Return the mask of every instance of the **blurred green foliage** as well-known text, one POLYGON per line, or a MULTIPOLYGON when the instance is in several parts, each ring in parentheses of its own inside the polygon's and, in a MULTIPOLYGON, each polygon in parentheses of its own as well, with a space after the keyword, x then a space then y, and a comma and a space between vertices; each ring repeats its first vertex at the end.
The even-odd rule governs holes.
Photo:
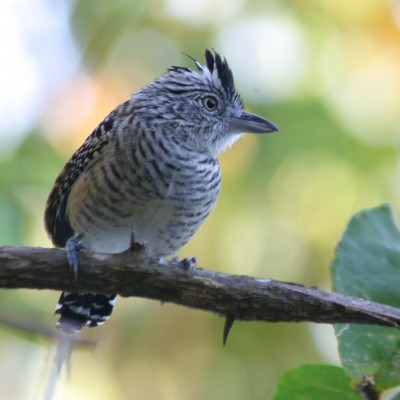
MULTIPOLYGON (((273 398, 274 400, 283 399, 351 399, 374 398, 397 399, 400 387, 400 332, 394 328, 364 325, 338 324, 335 328, 343 368, 330 365, 306 365, 290 370, 279 379, 273 398)), ((341 293, 399 307, 398 285, 399 267, 399 246, 400 232, 394 221, 390 206, 384 205, 368 210, 361 211, 352 217, 336 249, 336 257, 332 266, 334 290, 341 293)))
MULTIPOLYGON (((48 54, 32 51, 38 44, 25 25, 20 27, 31 62, 36 63, 38 76, 37 87, 44 99, 38 114, 25 132, 2 132, 3 144, 0 155, 0 244, 50 246, 42 222, 46 199, 56 176, 70 156, 103 118, 120 102, 173 65, 192 65, 191 61, 180 53, 185 52, 201 60, 205 48, 214 48, 227 57, 247 108, 268 118, 280 127, 280 134, 261 137, 247 136, 222 156, 223 183, 222 191, 216 210, 180 255, 198 257, 201 266, 222 271, 274 278, 330 288, 329 267, 336 244, 347 221, 354 212, 387 201, 399 209, 398 126, 399 83, 397 77, 400 64, 396 51, 399 42, 397 4, 370 0, 347 2, 320 0, 267 2, 244 0, 188 2, 171 0, 149 2, 120 0, 112 1, 75 1, 55 12, 55 4, 33 2, 35 13, 23 3, 18 13, 25 12, 30 29, 43 30, 46 38, 52 39, 58 25, 42 18, 39 10, 45 6, 67 21, 78 57, 72 60, 61 43, 57 53, 48 54), (56 59, 71 62, 75 69, 51 90, 46 86, 47 72, 56 59), (19 144, 8 145, 18 134, 19 144)), ((235 324, 226 348, 221 347, 223 320, 216 316, 139 299, 119 299, 115 314, 104 327, 84 332, 84 336, 98 340, 96 353, 78 350, 72 355, 70 379, 63 373, 54 398, 138 399, 236 399, 269 398, 278 379, 285 371, 304 363, 339 362, 333 330, 307 324, 235 324)), ((48 343, 32 344, 5 329, 0 332, 0 372, 3 377, 0 389, 6 398, 22 399, 42 391, 49 360, 45 355, 48 343), (10 387, 9 382, 24 383, 10 387)), ((20 290, 0 293, 4 313, 16 314, 49 326, 55 322, 52 312, 58 293, 20 290)), ((45 49, 53 42, 44 40, 39 45, 45 49)))
MULTIPOLYGON (((400 303, 398 279, 400 270, 400 252, 399 248, 400 232, 395 223, 389 205, 384 205, 370 210, 363 211, 355 215, 350 222, 337 249, 337 256, 332 266, 334 287, 336 291, 350 295, 357 296, 396 307, 400 307, 400 303)), ((340 355, 344 367, 355 384, 361 384, 366 377, 375 384, 379 392, 400 385, 400 332, 392 328, 382 327, 341 325, 336 325, 335 330, 338 338, 340 355)))
POLYGON ((273 398, 275 400, 314 400, 318 399, 331 400, 362 400, 362 396, 356 393, 353 389, 348 378, 343 369, 335 366, 325 365, 305 365, 290 371, 285 374, 280 381, 273 398))

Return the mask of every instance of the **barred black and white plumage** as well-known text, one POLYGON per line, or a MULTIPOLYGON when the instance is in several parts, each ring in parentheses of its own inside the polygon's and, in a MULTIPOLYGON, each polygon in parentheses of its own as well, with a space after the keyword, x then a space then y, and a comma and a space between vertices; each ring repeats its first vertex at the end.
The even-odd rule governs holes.
POLYGON ((56 326, 68 333, 73 333, 78 332, 85 326, 93 327, 101 325, 109 318, 115 304, 116 295, 107 295, 92 293, 80 293, 65 291, 62 293, 56 308, 56 313, 61 315, 61 316, 56 326))
MULTIPOLYGON (((263 118, 244 111, 242 102, 234 87, 233 75, 225 59, 206 50, 206 66, 194 61, 198 71, 183 67, 171 67, 168 72, 116 108, 94 131, 70 159, 57 179, 48 199, 45 217, 46 228, 54 244, 67 250, 67 255, 73 268, 77 269, 77 243, 87 251, 95 253, 118 253, 129 249, 133 233, 136 241, 147 241, 153 252, 161 257, 173 254, 187 243, 212 210, 219 194, 221 180, 218 155, 237 140, 243 131, 258 133, 272 132, 278 130, 273 124, 263 118)), ((77 331, 84 326, 95 326, 105 321, 112 312, 115 295, 63 292, 56 312, 62 315, 57 326, 68 332, 77 331)))

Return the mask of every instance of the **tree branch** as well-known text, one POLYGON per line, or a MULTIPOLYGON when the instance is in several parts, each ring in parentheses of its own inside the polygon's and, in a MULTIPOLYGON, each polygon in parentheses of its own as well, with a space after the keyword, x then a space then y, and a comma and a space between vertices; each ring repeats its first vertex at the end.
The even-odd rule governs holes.
POLYGON ((78 279, 74 281, 63 250, 27 247, 0 247, 0 287, 9 289, 22 288, 85 291, 92 291, 100 293, 116 293, 122 296, 136 296, 168 302, 213 312, 235 319, 247 321, 293 322, 308 321, 323 323, 347 323, 370 324, 400 327, 400 309, 345 295, 323 291, 317 288, 265 279, 229 275, 198 268, 185 270, 180 263, 172 262, 160 264, 158 260, 150 255, 146 248, 140 251, 131 251, 111 256, 90 256, 82 251, 79 255, 81 266, 78 279))

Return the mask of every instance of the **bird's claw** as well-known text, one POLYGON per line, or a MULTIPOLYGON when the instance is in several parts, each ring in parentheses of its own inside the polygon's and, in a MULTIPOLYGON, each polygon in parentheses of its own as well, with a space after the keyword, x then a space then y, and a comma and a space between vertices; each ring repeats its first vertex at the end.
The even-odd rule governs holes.
POLYGON ((130 250, 137 252, 140 251, 144 250, 147 246, 147 242, 137 242, 135 237, 135 233, 133 232, 131 233, 130 246, 130 250))
POLYGON ((185 258, 183 259, 179 262, 182 267, 187 271, 195 269, 197 266, 197 261, 196 257, 191 257, 193 258, 185 258))
POLYGON ((196 268, 197 266, 197 258, 195 257, 189 258, 185 258, 181 260, 179 260, 179 256, 178 255, 174 255, 171 260, 171 262, 179 264, 184 269, 188 271, 196 268))
POLYGON ((78 277, 79 266, 79 262, 78 253, 82 246, 81 245, 81 241, 80 243, 81 237, 79 236, 74 236, 67 240, 65 247, 65 250, 69 265, 71 272, 73 273, 74 281, 77 281, 78 277))

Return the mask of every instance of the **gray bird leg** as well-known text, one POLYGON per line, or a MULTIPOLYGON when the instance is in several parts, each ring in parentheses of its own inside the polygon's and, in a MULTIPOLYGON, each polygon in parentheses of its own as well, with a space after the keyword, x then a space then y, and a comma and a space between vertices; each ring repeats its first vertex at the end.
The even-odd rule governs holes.
POLYGON ((70 269, 73 274, 74 278, 74 281, 76 281, 78 277, 79 263, 78 253, 82 246, 80 240, 81 240, 81 236, 79 234, 78 236, 74 236, 68 239, 66 243, 65 250, 69 265, 70 269))

